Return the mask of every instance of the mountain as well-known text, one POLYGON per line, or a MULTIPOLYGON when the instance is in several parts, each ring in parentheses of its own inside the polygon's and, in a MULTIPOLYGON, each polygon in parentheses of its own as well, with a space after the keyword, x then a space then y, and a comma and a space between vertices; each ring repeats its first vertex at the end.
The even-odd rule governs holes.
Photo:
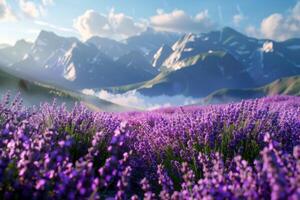
POLYGON ((28 42, 24 40, 20 40, 16 42, 14 46, 4 46, 4 48, 0 48, 0 64, 3 65, 8 66, 23 59, 25 55, 29 52, 31 47, 32 47, 32 43, 28 42))
POLYGON ((15 62, 10 68, 17 70, 17 73, 19 73, 23 76, 26 76, 35 80, 44 81, 51 83, 53 82, 57 82, 59 76, 57 73, 53 74, 48 72, 54 71, 52 68, 61 57, 71 48, 74 43, 79 41, 75 38, 69 38, 61 37, 57 35, 52 32, 45 31, 41 31, 37 38, 33 44, 29 52, 24 56, 22 60, 15 62), (55 77, 55 79, 52 78, 55 77))
POLYGON ((160 61, 161 65, 160 70, 177 70, 183 60, 200 54, 221 51, 231 54, 238 62, 244 66, 245 71, 247 71, 257 84, 263 85, 281 77, 290 76, 300 74, 300 57, 298 56, 300 52, 300 40, 298 39, 282 42, 278 42, 265 39, 257 39, 248 37, 228 27, 226 27, 219 31, 213 31, 208 33, 194 34, 187 34, 177 41, 172 47, 172 52, 164 61, 160 61))
POLYGON ((81 43, 74 43, 70 50, 66 52, 64 56, 60 59, 53 68, 63 70, 62 73, 65 80, 66 80, 65 85, 78 89, 107 87, 134 83, 136 82, 148 80, 154 77, 154 73, 149 63, 140 55, 132 52, 123 56, 116 61, 114 61, 96 48, 94 45, 81 43))
POLYGON ((95 97, 89 96, 76 92, 57 88, 36 82, 26 80, 17 76, 11 74, 1 69, 0 70, 0 95, 4 95, 8 90, 13 96, 20 92, 25 105, 30 106, 35 105, 39 107, 40 103, 46 102, 53 101, 55 97, 58 104, 66 103, 67 108, 71 108, 77 102, 81 102, 90 108, 96 110, 108 111, 112 112, 119 111, 125 111, 132 110, 132 108, 127 108, 95 97))
POLYGON ((181 94, 189 96, 203 97, 214 91, 223 88, 239 89, 244 87, 251 88, 262 86, 282 77, 300 75, 300 39, 292 39, 282 42, 277 42, 272 40, 251 38, 244 35, 231 28, 226 27, 221 30, 197 34, 186 34, 182 36, 173 33, 157 32, 151 29, 119 42, 114 40, 98 37, 92 37, 84 43, 75 38, 61 37, 51 32, 42 31, 33 44, 28 44, 24 41, 19 41, 16 46, 0 49, 0 61, 5 64, 10 72, 29 80, 34 80, 59 87, 63 86, 73 90, 111 88, 115 91, 126 91, 130 89, 135 89, 146 95, 159 95, 163 94, 172 95, 181 94), (15 61, 12 65, 8 60, 15 61), (16 51, 6 51, 10 48, 16 51), (6 52, 10 52, 8 57, 6 52))
POLYGON ((16 73, 27 78, 53 85, 67 87, 71 89, 80 90, 86 88, 98 88, 129 84, 150 79, 154 77, 156 72, 145 58, 140 53, 133 51, 125 51, 118 49, 123 52, 117 56, 107 54, 115 51, 114 49, 119 47, 126 49, 126 45, 115 41, 98 37, 94 37, 84 43, 74 38, 67 38, 58 36, 51 32, 41 31, 28 54, 20 61, 14 64, 11 68, 17 69, 16 73))
POLYGON ((156 52, 163 44, 171 46, 171 45, 179 39, 180 35, 178 34, 166 32, 158 32, 152 29, 153 28, 148 28, 147 30, 139 34, 140 35, 133 36, 123 41, 123 43, 127 44, 130 49, 133 50, 137 51, 141 51, 148 60, 150 61, 154 58, 153 57, 156 52))
MULTIPOLYGON (((141 80, 145 81, 150 79, 154 77, 153 76, 157 74, 157 70, 154 68, 152 66, 144 56, 138 51, 131 51, 123 56, 116 61, 117 65, 124 67, 122 68, 130 69, 132 73, 140 73, 141 77, 141 80)), ((138 82, 140 81, 136 81, 134 82, 138 82)))
POLYGON ((73 46, 57 64, 58 67, 63 67, 64 71, 63 74, 65 79, 69 81, 68 85, 72 85, 73 87, 81 89, 86 88, 92 88, 107 87, 119 85, 129 84, 142 81, 149 80, 155 76, 155 71, 152 67, 143 56, 136 52, 131 52, 120 57, 118 60, 114 61, 110 58, 97 49, 94 45, 85 44, 81 43, 78 43, 73 46))
POLYGON ((73 38, 61 37, 52 32, 45 31, 41 31, 39 35, 35 41, 33 45, 30 53, 29 53, 32 58, 38 63, 44 65, 47 63, 49 57, 50 57, 57 52, 56 51, 66 52, 74 43, 79 42, 76 38, 73 38))
POLYGON ((125 44, 114 40, 97 36, 94 36, 87 40, 86 43, 95 45, 99 50, 107 56, 114 60, 116 60, 122 56, 130 52, 130 48, 125 44))
POLYGON ((158 68, 161 66, 162 66, 163 62, 173 53, 173 51, 171 47, 167 45, 162 45, 164 46, 160 47, 153 57, 152 64, 153 67, 158 68))
POLYGON ((112 60, 104 54, 97 49, 96 46, 79 42, 73 44, 71 48, 58 60, 52 68, 60 70, 59 74, 61 74, 66 82, 65 84, 70 85, 74 88, 89 88, 98 85, 108 84, 110 80, 110 75, 114 74, 107 74, 108 71, 113 71, 115 66, 112 60), (109 75, 104 77, 104 74, 109 75))
POLYGON ((226 27, 219 31, 214 31, 207 33, 195 34, 189 33, 182 37, 170 47, 164 45, 158 50, 154 56, 152 64, 155 68, 159 68, 161 72, 157 77, 152 80, 142 84, 137 84, 135 88, 130 86, 126 88, 136 89, 146 95, 158 95, 165 94, 169 95, 182 94, 189 96, 205 96, 214 91, 223 88, 239 89, 246 87, 256 87, 264 85, 282 77, 292 76, 300 74, 300 44, 299 39, 294 39, 282 42, 278 42, 265 39, 257 39, 248 37, 228 27, 226 27))
POLYGON ((111 86, 128 84, 148 80, 154 77, 155 71, 145 58, 137 52, 132 52, 122 56, 118 60, 114 61, 105 54, 100 51, 93 44, 77 42, 65 53, 65 55, 58 60, 55 65, 49 66, 48 70, 52 69, 52 74, 63 74, 64 82, 62 84, 75 89, 94 88, 109 87, 111 86))
POLYGON ((258 98, 266 96, 283 95, 291 95, 300 96, 300 76, 293 76, 291 77, 281 78, 273 82, 262 87, 247 89, 223 89, 216 91, 209 95, 203 100, 201 100, 201 104, 204 103, 206 104, 231 102, 239 101, 243 99, 251 99, 258 98))
POLYGON ((92 37, 85 42, 87 43, 94 44, 97 48, 105 54, 110 57, 114 60, 116 60, 122 56, 129 53, 133 51, 138 52, 144 56, 149 62, 151 62, 154 54, 161 46, 163 44, 170 46, 179 39, 180 35, 172 33, 164 32, 158 32, 152 29, 153 28, 148 28, 147 30, 135 36, 133 36, 122 41, 117 41, 110 39, 97 36, 92 37))
POLYGON ((244 69, 244 66, 237 61, 231 54, 222 51, 209 53, 199 54, 193 57, 182 60, 176 64, 177 70, 167 71, 163 71, 153 79, 140 85, 136 85, 136 88, 128 88, 137 90, 142 94, 151 96, 160 95, 175 95, 179 94, 187 96, 203 97, 214 91, 225 87, 232 88, 240 88, 249 87, 255 85, 252 79, 244 69))

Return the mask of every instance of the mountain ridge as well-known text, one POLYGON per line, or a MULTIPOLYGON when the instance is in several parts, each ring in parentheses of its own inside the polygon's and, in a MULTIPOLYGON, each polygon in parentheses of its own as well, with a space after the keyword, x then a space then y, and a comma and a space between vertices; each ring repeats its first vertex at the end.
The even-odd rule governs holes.
POLYGON ((265 96, 284 95, 289 95, 300 96, 300 75, 296 76, 288 77, 281 78, 276 80, 271 83, 264 86, 255 88, 235 89, 224 89, 218 90, 209 95, 202 100, 200 104, 202 103, 209 104, 229 102, 234 102, 239 101, 243 99, 249 99, 260 98, 265 96))
MULTIPOLYGON (((214 91, 225 87, 233 89, 250 88, 262 86, 282 77, 292 76, 300 74, 300 39, 296 38, 281 42, 265 39, 258 39, 247 36, 229 27, 224 27, 223 29, 200 34, 190 33, 183 36, 170 33, 158 32, 150 29, 140 34, 122 41, 117 41, 96 36, 83 42, 73 37, 62 37, 48 31, 41 31, 35 42, 29 46, 28 53, 22 52, 23 58, 10 66, 10 71, 17 69, 15 73, 29 79, 41 81, 58 86, 63 85, 75 90, 90 89, 112 88, 116 91, 138 90, 143 94, 152 96, 165 94, 170 96, 181 94, 188 96, 203 97, 214 91)), ((0 53, 0 58, 4 55, 0 53)))
POLYGON ((135 108, 129 108, 112 103, 108 101, 91 96, 84 95, 77 92, 51 86, 39 82, 33 81, 29 81, 23 78, 13 75, 6 71, 0 69, 0 94, 3 95, 7 92, 9 92, 14 95, 21 93, 23 100, 25 104, 30 106, 35 105, 39 105, 46 102, 50 103, 55 99, 58 104, 66 104, 70 108, 77 102, 81 102, 89 108, 93 110, 115 112, 132 110, 135 108))

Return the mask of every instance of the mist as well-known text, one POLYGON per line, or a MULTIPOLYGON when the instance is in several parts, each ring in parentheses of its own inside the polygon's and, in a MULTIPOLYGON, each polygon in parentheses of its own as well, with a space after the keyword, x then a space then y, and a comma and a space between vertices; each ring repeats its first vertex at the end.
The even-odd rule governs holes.
POLYGON ((95 91, 91 89, 85 89, 81 92, 87 95, 91 95, 111 102, 123 106, 131 107, 146 110, 154 110, 156 109, 169 107, 176 106, 181 106, 194 104, 199 102, 199 99, 197 99, 192 97, 188 97, 181 95, 172 96, 162 95, 153 97, 145 96, 134 90, 121 94, 115 94, 105 90, 95 91))

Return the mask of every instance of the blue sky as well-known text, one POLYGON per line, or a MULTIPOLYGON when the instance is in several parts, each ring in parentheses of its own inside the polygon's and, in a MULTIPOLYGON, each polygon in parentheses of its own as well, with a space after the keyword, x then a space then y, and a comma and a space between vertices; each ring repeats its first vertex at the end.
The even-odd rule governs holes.
POLYGON ((96 35, 118 39, 129 37, 144 30, 149 26, 159 31, 184 32, 205 32, 226 26, 230 26, 249 35, 259 37, 267 37, 272 39, 281 40, 300 36, 300 4, 298 0, 176 0, 152 0, 150 1, 140 0, 35 0, 0 0, 0 43, 13 43, 18 39, 24 38, 28 40, 34 40, 38 34, 39 31, 43 29, 53 31, 60 35, 69 36, 75 36, 84 40, 91 36, 96 35))

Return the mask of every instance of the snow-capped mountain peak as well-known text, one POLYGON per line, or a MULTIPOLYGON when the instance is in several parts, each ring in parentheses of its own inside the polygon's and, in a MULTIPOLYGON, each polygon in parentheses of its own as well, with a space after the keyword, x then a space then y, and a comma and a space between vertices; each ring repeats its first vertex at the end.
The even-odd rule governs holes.
POLYGON ((191 33, 181 36, 170 33, 165 33, 149 30, 120 42, 106 38, 94 37, 83 43, 74 38, 61 37, 51 32, 42 31, 37 38, 33 45, 22 45, 28 47, 21 51, 16 47, 26 43, 21 41, 13 47, 5 49, 0 49, 0 60, 9 63, 13 60, 18 61, 12 65, 18 70, 22 70, 30 75, 34 74, 41 79, 50 79, 54 82, 62 81, 62 83, 75 88, 88 87, 108 87, 141 82, 149 80, 159 73, 182 73, 182 77, 189 77, 195 74, 184 75, 190 71, 219 75, 226 81, 230 79, 234 82, 233 67, 238 65, 242 73, 247 73, 259 84, 263 84, 276 78, 284 76, 294 75, 298 73, 300 64, 299 53, 300 39, 293 39, 282 42, 252 38, 246 36, 230 28, 225 28, 218 31, 196 34, 191 33))
POLYGON ((163 45, 163 46, 159 48, 159 49, 155 54, 152 61, 152 66, 155 67, 161 67, 161 66, 166 59, 173 53, 173 51, 171 47, 167 45, 163 45))

